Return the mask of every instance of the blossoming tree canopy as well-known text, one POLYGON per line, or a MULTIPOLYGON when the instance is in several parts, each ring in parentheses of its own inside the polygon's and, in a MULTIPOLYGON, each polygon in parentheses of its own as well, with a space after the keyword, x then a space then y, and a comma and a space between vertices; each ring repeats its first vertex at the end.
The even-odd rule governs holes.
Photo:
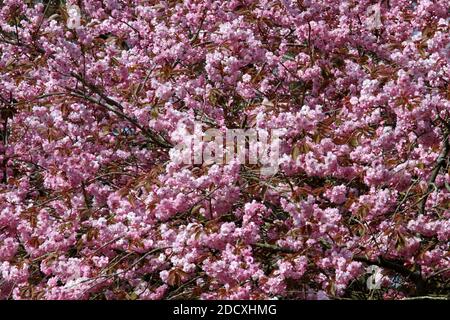
POLYGON ((361 298, 397 298, 444 293, 449 288, 450 199, 449 2, 444 0, 317 1, 313 0, 190 0, 178 1, 110 0, 48 1, 2 0, 0 4, 0 295, 1 299, 270 299, 323 299, 340 297, 361 298), (258 165, 237 161, 221 164, 186 165, 179 162, 173 148, 196 121, 214 129, 244 128, 283 129, 277 174, 261 177, 258 165), (367 267, 379 267, 378 290, 369 289, 367 267))

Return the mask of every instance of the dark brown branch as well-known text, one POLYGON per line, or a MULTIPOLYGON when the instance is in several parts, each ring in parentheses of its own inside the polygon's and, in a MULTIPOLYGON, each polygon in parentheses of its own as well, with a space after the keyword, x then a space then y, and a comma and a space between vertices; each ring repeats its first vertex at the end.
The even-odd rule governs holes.
POLYGON ((93 92, 99 95, 104 101, 113 106, 119 108, 117 109, 123 110, 123 106, 121 104, 114 100, 110 98, 94 85, 90 83, 81 76, 71 71, 71 75, 79 81, 86 87, 90 89, 93 92))
POLYGON ((422 198, 419 204, 419 213, 424 215, 427 200, 430 193, 432 192, 434 183, 441 169, 444 165, 446 163, 447 159, 450 149, 449 136, 449 132, 447 131, 444 137, 443 145, 444 145, 436 161, 436 164, 432 172, 428 181, 428 189, 426 193, 422 198))
MULTIPOLYGON (((126 115, 122 112, 124 108, 120 103, 109 97, 101 90, 95 85, 90 83, 84 78, 80 75, 73 72, 70 74, 79 81, 86 87, 96 94, 109 105, 102 104, 98 101, 92 99, 95 103, 99 104, 123 118, 127 120, 142 131, 147 134, 152 141, 157 145, 163 148, 170 148, 173 146, 157 133, 150 129, 146 129, 141 126, 136 120, 126 115)), ((84 92, 76 92, 85 98, 84 92)))
POLYGON ((276 251, 284 253, 294 253, 297 251, 291 250, 293 249, 278 247, 278 246, 265 243, 256 243, 253 245, 260 248, 267 249, 272 251, 276 251))
MULTIPOLYGON (((6 150, 8 143, 8 117, 5 117, 3 125, 2 138, 3 146, 5 149, 6 150)), ((5 153, 4 157, 3 164, 2 162, 3 172, 2 183, 6 183, 8 182, 7 171, 7 166, 8 158, 5 153)))
MULTIPOLYGON (((407 268, 403 265, 401 261, 387 259, 383 257, 379 257, 374 260, 369 259, 363 256, 354 256, 352 260, 365 263, 369 265, 375 265, 395 272, 410 280, 415 283, 416 289, 416 295, 423 295, 426 291, 427 282, 422 276, 420 272, 416 271, 412 271, 407 268)), ((284 248, 269 244, 265 243, 255 243, 254 246, 265 249, 278 252, 287 253, 295 253, 296 251, 288 248, 284 248)))
POLYGON ((149 129, 143 127, 134 119, 128 116, 116 108, 115 108, 108 104, 102 103, 101 100, 97 100, 77 90, 73 90, 65 88, 70 91, 70 95, 74 97, 80 98, 103 107, 104 108, 112 112, 121 118, 126 120, 134 126, 142 131, 152 142, 160 147, 167 149, 172 147, 172 145, 166 141, 158 134, 149 129))

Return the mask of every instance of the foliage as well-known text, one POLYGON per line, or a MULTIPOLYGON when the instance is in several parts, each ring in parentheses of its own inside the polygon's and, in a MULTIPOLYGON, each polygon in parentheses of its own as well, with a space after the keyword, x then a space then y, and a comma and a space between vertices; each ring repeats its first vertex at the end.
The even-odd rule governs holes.
POLYGON ((450 128, 449 79, 449 1, 440 0, 323 1, 307 0, 188 0, 182 1, 120 0, 38 1, 4 0, 0 2, 0 295, 2 299, 259 299, 398 298, 445 293, 449 286, 450 190, 449 133, 450 128), (179 124, 192 125, 196 120, 215 128, 285 128, 279 172, 273 177, 259 177, 257 167, 235 161, 224 165, 181 165, 172 147, 184 136, 179 124), (366 268, 371 265, 382 267, 381 290, 368 290, 366 268), (79 25, 74 17, 69 5, 80 7, 79 25))

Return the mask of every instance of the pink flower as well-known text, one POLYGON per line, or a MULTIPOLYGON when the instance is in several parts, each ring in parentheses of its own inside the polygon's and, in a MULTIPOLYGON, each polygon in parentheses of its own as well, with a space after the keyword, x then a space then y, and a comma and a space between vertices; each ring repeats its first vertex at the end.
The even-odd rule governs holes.
POLYGON ((430 296, 450 278, 448 257, 450 233, 448 150, 448 127, 450 108, 448 97, 448 1, 352 1, 233 0, 227 1, 165 1, 69 0, 58 11, 66 11, 67 17, 57 16, 40 1, 3 0, 0 13, 0 298, 27 299, 331 299, 340 296, 368 296, 374 292, 362 285, 367 278, 366 268, 373 263, 382 264, 384 298, 395 299, 419 294, 417 277, 405 277, 402 269, 415 271, 434 285, 426 287, 430 296), (230 130, 258 130, 259 141, 245 139, 246 159, 203 161, 203 150, 215 155, 214 142, 194 138, 214 130, 225 135, 230 130), (279 132, 278 141, 266 144, 263 140, 279 132))

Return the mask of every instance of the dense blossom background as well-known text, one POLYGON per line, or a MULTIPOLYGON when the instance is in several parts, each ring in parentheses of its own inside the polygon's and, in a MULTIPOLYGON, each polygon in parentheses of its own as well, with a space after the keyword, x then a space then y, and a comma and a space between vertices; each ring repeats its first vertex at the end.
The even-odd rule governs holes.
POLYGON ((450 192, 449 1, 341 0, 189 0, 179 1, 111 0, 49 1, 1 0, 0 5, 0 297, 4 299, 282 299, 382 298, 386 299, 447 294, 449 287, 450 192), (197 120, 209 128, 284 128, 278 174, 262 178, 258 166, 244 163, 181 165, 173 148, 197 120), (368 289, 366 268, 371 265, 380 267, 380 290, 368 289), (68 5, 80 7, 79 26, 74 16, 68 5))

